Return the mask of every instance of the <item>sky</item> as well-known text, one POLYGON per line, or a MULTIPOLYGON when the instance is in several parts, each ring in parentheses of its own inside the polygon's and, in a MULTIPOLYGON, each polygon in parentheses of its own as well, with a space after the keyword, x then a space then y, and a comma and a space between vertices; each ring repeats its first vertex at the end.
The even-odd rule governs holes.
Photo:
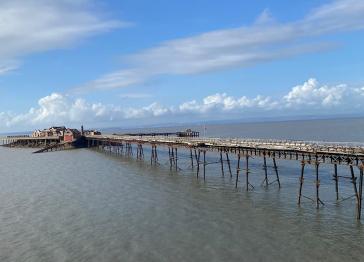
POLYGON ((289 118, 364 115, 364 0, 309 0, 305 1, 267 0, 246 1, 242 0, 213 1, 209 0, 104 0, 0 0, 0 132, 30 130, 55 125, 98 127, 123 127, 238 119, 244 120, 289 118))

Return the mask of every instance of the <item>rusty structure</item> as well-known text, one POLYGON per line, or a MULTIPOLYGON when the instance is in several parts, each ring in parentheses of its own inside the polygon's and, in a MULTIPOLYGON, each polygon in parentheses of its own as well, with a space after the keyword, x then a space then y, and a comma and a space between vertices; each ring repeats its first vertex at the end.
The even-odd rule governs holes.
MULTIPOLYGON (((304 196, 302 192, 305 178, 305 171, 308 165, 314 167, 315 175, 315 196, 313 200, 317 209, 325 203, 320 199, 320 166, 324 164, 332 165, 333 177, 335 184, 336 200, 339 200, 339 180, 344 179, 349 180, 353 186, 353 196, 356 201, 356 219, 361 220, 364 171, 364 144, 354 143, 337 143, 277 140, 213 138, 158 136, 154 134, 141 136, 129 135, 89 135, 83 136, 77 147, 95 148, 104 152, 133 157, 136 149, 136 160, 145 160, 144 147, 150 148, 150 165, 159 165, 159 151, 168 152, 168 162, 171 170, 179 171, 179 149, 188 152, 189 168, 195 170, 197 179, 206 179, 206 167, 211 164, 220 164, 222 177, 227 174, 234 180, 237 189, 240 179, 244 185, 246 191, 253 190, 254 186, 250 181, 251 170, 250 159, 261 159, 264 174, 262 185, 266 187, 274 183, 281 189, 281 183, 277 161, 281 159, 295 161, 300 164, 299 186, 297 202, 299 206, 304 196), (338 175, 338 166, 348 166, 349 176, 338 175), (268 161, 272 162, 273 175, 268 176, 268 161), (218 160, 211 162, 207 162, 207 154, 213 155, 218 160), (233 158, 236 166, 232 166, 233 158)), ((9 146, 43 143, 47 145, 50 141, 44 140, 40 142, 28 137, 13 137, 3 140, 4 146, 9 146)), ((46 147, 37 152, 51 151, 46 147)), ((58 141, 53 141, 56 145, 58 141)))

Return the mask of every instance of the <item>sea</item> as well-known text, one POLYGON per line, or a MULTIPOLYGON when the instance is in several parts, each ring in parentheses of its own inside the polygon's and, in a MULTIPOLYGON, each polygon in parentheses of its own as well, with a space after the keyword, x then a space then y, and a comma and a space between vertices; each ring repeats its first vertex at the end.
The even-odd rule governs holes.
MULTIPOLYGON (((303 188, 304 197, 300 207, 297 203, 299 186, 300 162, 287 160, 277 160, 280 175, 281 189, 277 185, 271 163, 268 159, 270 185, 266 187, 262 183, 264 176, 262 158, 251 159, 250 181, 254 189, 246 190, 244 172, 240 173, 238 187, 235 189, 236 157, 230 154, 232 174, 231 178, 226 161, 223 175, 217 154, 207 152, 206 180, 196 178, 196 168, 191 167, 188 151, 179 150, 178 171, 169 168, 166 148, 158 148, 159 165, 150 166, 150 149, 145 145, 145 160, 136 160, 135 153, 133 157, 114 154, 92 149, 78 149, 38 154, 32 154, 33 149, 21 149, 0 147, 0 262, 25 261, 157 261, 364 261, 364 219, 357 221, 353 184, 344 177, 349 175, 349 167, 339 166, 339 201, 336 200, 335 184, 332 178, 334 168, 330 165, 320 165, 320 197, 324 204, 318 209, 311 199, 315 197, 314 167, 308 166, 303 188)), ((179 131, 188 128, 201 132, 201 136, 212 137, 235 137, 364 143, 364 118, 219 124, 121 130, 126 132, 179 131)), ((360 171, 355 167, 355 175, 360 171)))

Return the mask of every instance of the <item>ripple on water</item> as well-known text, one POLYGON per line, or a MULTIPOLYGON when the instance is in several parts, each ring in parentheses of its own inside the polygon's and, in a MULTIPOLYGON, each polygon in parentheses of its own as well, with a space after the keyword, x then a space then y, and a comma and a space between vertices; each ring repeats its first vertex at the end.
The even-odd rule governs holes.
MULTIPOLYGON (((348 201, 336 206, 332 181, 324 176, 331 172, 323 170, 322 199, 328 204, 317 212, 310 200, 305 200, 301 207, 297 207, 298 171, 292 162, 280 162, 282 190, 273 184, 267 191, 258 185, 262 182, 261 165, 257 162, 252 161, 251 183, 257 186, 254 191, 246 192, 242 173, 238 189, 235 189, 235 172, 232 179, 228 173, 221 177, 219 165, 208 165, 206 181, 196 179, 196 173, 184 168, 179 173, 171 172, 167 166, 150 167, 147 161, 143 163, 125 158, 115 157, 88 150, 76 150, 34 155, 29 150, 0 148, 0 223, 0 261, 199 261, 358 261, 358 257, 363 251, 363 228, 355 219, 355 201, 348 201)), ((308 173, 303 193, 313 196, 314 191, 313 177, 308 173)), ((340 186, 341 194, 351 195, 351 184, 340 186)), ((181 153, 181 167, 188 166, 184 161, 181 153)))

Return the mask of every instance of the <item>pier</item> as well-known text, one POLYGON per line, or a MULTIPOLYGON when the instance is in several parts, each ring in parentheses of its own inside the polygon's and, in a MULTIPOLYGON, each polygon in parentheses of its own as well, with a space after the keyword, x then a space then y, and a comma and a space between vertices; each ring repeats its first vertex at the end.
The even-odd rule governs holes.
MULTIPOLYGON (((279 159, 295 161, 299 168, 299 184, 297 200, 297 204, 300 205, 304 196, 302 192, 305 178, 305 172, 308 166, 313 167, 315 175, 315 189, 313 201, 317 210, 325 204, 320 198, 320 166, 324 164, 332 166, 333 177, 337 202, 339 198, 339 181, 345 179, 352 183, 353 193, 352 198, 356 199, 356 219, 361 220, 364 170, 364 143, 337 143, 283 140, 275 140, 228 138, 217 138, 183 137, 151 134, 153 135, 143 134, 139 135, 84 135, 71 144, 76 147, 94 148, 106 152, 130 157, 134 157, 138 160, 148 161, 152 165, 159 165, 159 152, 163 151, 168 153, 168 164, 171 170, 180 171, 179 152, 183 151, 188 156, 189 168, 195 171, 196 179, 207 179, 206 166, 215 164, 220 166, 222 176, 226 175, 235 180, 236 189, 241 183, 247 191, 254 190, 255 186, 249 181, 252 174, 250 162, 252 158, 261 160, 263 170, 262 186, 267 187, 274 184, 280 189, 282 185, 279 174, 279 159), (347 166, 349 176, 343 176, 338 173, 338 166, 347 166), (268 173, 268 161, 272 164, 273 174, 268 173), (217 160, 212 162, 207 161, 207 154, 217 160), (150 153, 147 157, 143 150, 147 147, 150 153)), ((14 137, 3 139, 4 146, 44 146, 39 152, 51 151, 52 147, 49 143, 61 144, 61 141, 54 141, 47 138, 14 137)))

